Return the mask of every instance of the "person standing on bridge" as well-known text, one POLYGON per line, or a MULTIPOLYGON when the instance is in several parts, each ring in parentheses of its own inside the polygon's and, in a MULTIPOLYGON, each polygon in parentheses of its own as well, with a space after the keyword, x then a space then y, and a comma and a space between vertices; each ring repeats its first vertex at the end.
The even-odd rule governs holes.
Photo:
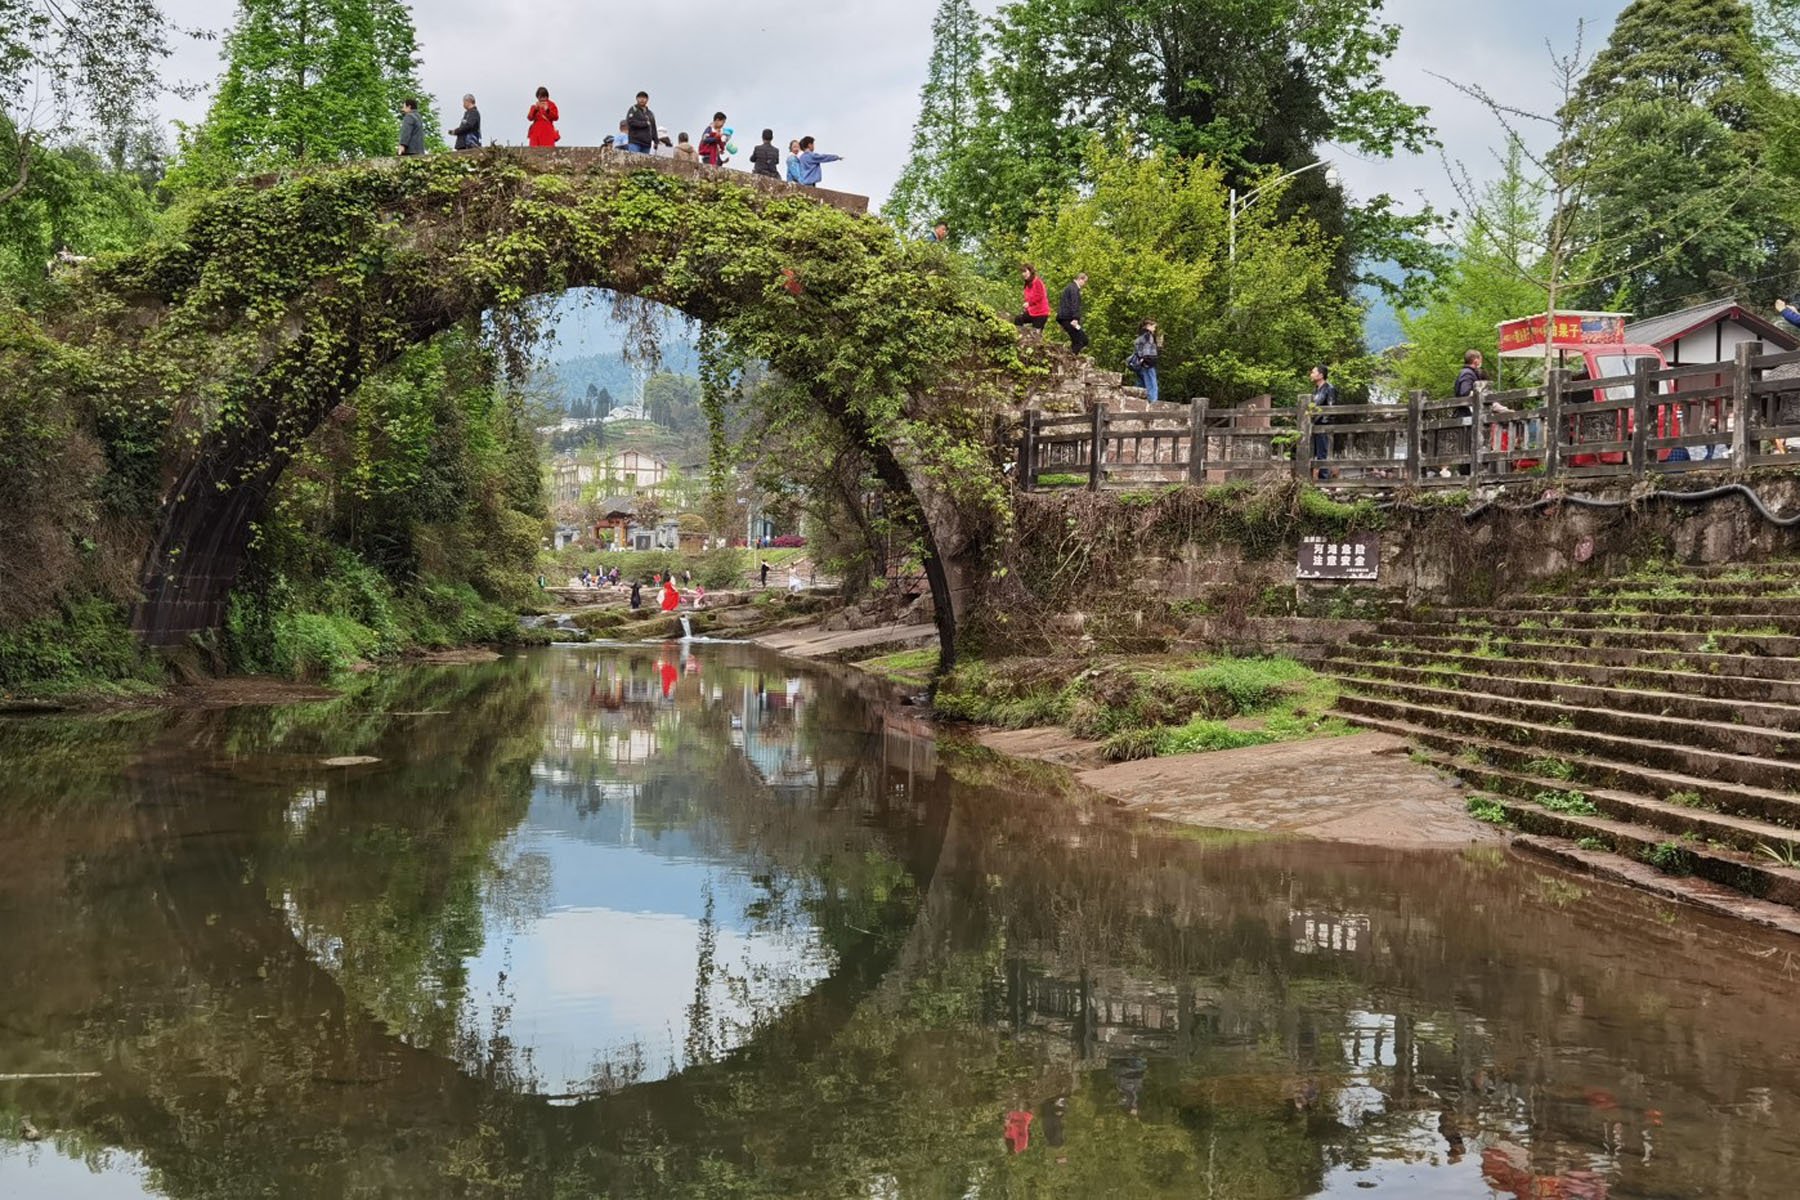
POLYGON ((800 163, 800 144, 798 139, 790 140, 788 151, 789 155, 787 162, 785 176, 786 181, 792 184, 800 183, 801 168, 800 163))
POLYGON ((627 137, 627 149, 633 153, 650 154, 657 137, 658 126, 655 115, 648 107, 649 93, 641 91, 636 95, 635 102, 627 112, 624 121, 627 137))
POLYGON ((1013 319, 1017 326, 1029 325, 1041 332, 1045 327, 1051 312, 1047 296, 1047 286, 1029 262, 1021 265, 1024 311, 1013 319))
POLYGON ((802 186, 817 187, 822 183, 822 165, 829 162, 842 161, 842 156, 818 152, 815 148, 815 140, 811 135, 800 138, 800 177, 798 181, 802 186))
POLYGON ((1083 327, 1083 293, 1088 277, 1084 272, 1077 274, 1060 295, 1057 313, 1057 322, 1069 336, 1072 350, 1079 355, 1085 351, 1090 341, 1083 327))
POLYGON ((550 98, 548 88, 540 86, 536 91, 536 98, 528 113, 528 145, 535 147, 553 147, 560 139, 560 133, 555 126, 560 117, 558 107, 550 98))
MULTIPOLYGON (((1315 365, 1310 374, 1310 380, 1315 388, 1309 403, 1315 431, 1312 436, 1312 451, 1315 462, 1323 463, 1329 460, 1332 443, 1332 435, 1326 432, 1318 432, 1319 427, 1331 424, 1333 419, 1323 411, 1339 404, 1338 390, 1329 380, 1329 369, 1325 364, 1315 365)), ((1330 472, 1322 466, 1316 469, 1316 478, 1322 481, 1330 478, 1330 472)))
POLYGON ((425 138, 422 121, 417 112, 417 101, 410 97, 403 100, 399 129, 398 154, 403 157, 423 156, 425 152, 425 138))
POLYGON ((772 129, 763 129, 761 144, 753 148, 750 155, 753 174, 766 178, 779 179, 780 154, 773 142, 774 135, 772 129))
POLYGON ((716 112, 712 122, 703 132, 700 139, 698 153, 700 160, 711 166, 719 167, 724 165, 727 144, 723 132, 727 117, 724 112, 716 112))
POLYGON ((698 155, 686 132, 679 132, 677 142, 674 148, 675 158, 679 161, 693 164, 698 162, 698 155))
POLYGON ((1135 341, 1133 353, 1127 361, 1127 366, 1134 371, 1150 402, 1154 403, 1159 401, 1157 366, 1159 358, 1159 348, 1156 320, 1148 319, 1143 321, 1135 341))
POLYGON ((465 94, 462 101, 464 112, 460 125, 446 132, 454 138, 454 149, 459 151, 478 148, 482 145, 481 130, 481 117, 473 94, 465 94))

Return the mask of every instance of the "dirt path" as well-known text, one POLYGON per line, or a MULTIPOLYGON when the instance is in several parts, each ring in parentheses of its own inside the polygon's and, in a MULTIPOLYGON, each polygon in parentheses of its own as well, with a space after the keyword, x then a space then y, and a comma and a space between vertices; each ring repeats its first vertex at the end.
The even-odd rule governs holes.
POLYGON ((1328 840, 1396 847, 1460 846, 1473 841, 1501 842, 1500 832, 1465 815, 1462 792, 1436 772, 1412 762, 1402 739, 1373 733, 1098 766, 1097 747, 1054 729, 983 734, 981 741, 999 752, 1061 764, 1077 772, 1077 779, 1127 809, 1166 820, 1206 827, 1309 836, 1328 840))

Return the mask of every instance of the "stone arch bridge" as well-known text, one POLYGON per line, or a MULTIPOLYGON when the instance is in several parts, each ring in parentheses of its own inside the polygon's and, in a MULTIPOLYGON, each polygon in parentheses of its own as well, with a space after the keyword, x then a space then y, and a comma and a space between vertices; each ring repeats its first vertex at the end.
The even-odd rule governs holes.
POLYGON ((145 539, 134 627, 150 645, 170 647, 218 626, 274 485, 309 435, 375 371, 437 334, 572 288, 592 287, 674 307, 717 334, 733 355, 763 360, 867 452, 884 484, 917 500, 945 662, 954 657, 957 618, 967 611, 994 532, 1006 524, 1011 423, 1041 372, 1010 326, 982 303, 967 269, 938 247, 911 242, 862 212, 861 199, 685 164, 580 150, 495 150, 371 163, 256 181, 207 199, 177 234, 121 259, 95 265, 66 283, 43 320, 32 385, 68 392, 78 411, 124 414, 162 446, 162 495, 145 539))

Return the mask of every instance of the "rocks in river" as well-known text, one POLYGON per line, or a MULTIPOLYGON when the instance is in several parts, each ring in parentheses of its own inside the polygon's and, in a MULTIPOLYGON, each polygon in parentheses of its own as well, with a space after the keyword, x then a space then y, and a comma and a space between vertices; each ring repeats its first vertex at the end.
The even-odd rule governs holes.
POLYGON ((376 757, 356 755, 326 758, 320 761, 327 767, 350 767, 368 765, 379 763, 380 759, 376 757))

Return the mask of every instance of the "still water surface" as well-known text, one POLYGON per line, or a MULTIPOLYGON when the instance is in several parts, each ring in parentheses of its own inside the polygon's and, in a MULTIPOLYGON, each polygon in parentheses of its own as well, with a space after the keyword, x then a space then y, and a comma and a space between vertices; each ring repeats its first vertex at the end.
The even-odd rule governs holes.
POLYGON ((1137 826, 1067 793, 1057 780, 943 741, 863 680, 736 647, 557 649, 479 666, 385 671, 332 703, 268 710, 151 712, 0 723, 0 793, 10 815, 0 861, 0 1197, 654 1196, 1749 1197, 1800 1195, 1800 946, 1484 849, 1411 854, 1137 826))

